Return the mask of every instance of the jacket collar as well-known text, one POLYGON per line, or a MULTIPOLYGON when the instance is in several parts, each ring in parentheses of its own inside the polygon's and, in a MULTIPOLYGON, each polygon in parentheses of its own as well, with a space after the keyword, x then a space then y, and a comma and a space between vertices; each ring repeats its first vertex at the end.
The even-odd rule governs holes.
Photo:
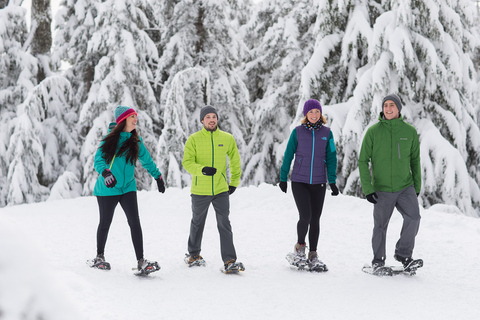
MULTIPOLYGON (((206 130, 204 126, 202 126, 202 134, 210 136, 211 135, 211 131, 206 130)), ((214 136, 215 135, 218 134, 219 130, 220 131, 218 127, 218 124, 217 127, 215 131, 213 131, 214 136)))

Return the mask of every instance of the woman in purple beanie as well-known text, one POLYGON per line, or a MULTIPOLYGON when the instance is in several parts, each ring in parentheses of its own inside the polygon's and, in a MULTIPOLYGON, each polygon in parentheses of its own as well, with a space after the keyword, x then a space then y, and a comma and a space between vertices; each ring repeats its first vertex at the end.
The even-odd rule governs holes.
POLYGON ((333 197, 339 194, 336 183, 337 158, 335 144, 330 128, 325 126, 326 120, 322 113, 322 108, 319 101, 312 99, 305 102, 303 112, 304 117, 299 125, 291 133, 284 156, 280 176, 280 188, 283 192, 287 193, 287 182, 292 159, 294 163, 291 178, 292 191, 299 213, 299 220, 297 224, 297 232, 298 240, 295 245, 293 254, 287 255, 287 259, 294 265, 300 268, 307 268, 312 271, 323 272, 328 270, 327 266, 318 259, 317 247, 320 230, 320 217, 322 212, 326 190, 326 184, 329 183, 333 197), (310 250, 307 258, 305 251, 306 247, 305 239, 308 231, 310 250))

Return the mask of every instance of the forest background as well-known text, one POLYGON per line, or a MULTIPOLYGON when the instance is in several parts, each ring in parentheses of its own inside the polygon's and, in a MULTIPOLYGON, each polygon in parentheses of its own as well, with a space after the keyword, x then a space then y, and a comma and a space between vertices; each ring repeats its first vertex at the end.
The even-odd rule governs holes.
MULTIPOLYGON (((365 130, 378 120, 382 98, 389 93, 397 93, 403 102, 402 116, 419 131, 421 145, 422 189, 419 201, 426 208, 438 203, 446 204, 447 211, 480 217, 480 84, 480 39, 478 2, 471 0, 177 0, 60 0, 53 16, 50 0, 32 0, 28 11, 22 0, 0 0, 0 172, 0 206, 90 195, 98 175, 93 168, 94 154, 113 117, 113 110, 118 104, 133 107, 138 113, 140 134, 170 187, 184 188, 190 184, 190 176, 181 166, 184 144, 190 134, 200 129, 199 111, 206 103, 218 108, 220 128, 234 135, 242 158, 242 186, 277 183, 285 146, 291 131, 299 123, 304 102, 312 97, 319 100, 335 138, 338 155, 338 186, 343 194, 363 197, 358 174, 358 154, 365 130)), ((140 190, 152 189, 152 178, 138 165, 137 184, 140 190)))

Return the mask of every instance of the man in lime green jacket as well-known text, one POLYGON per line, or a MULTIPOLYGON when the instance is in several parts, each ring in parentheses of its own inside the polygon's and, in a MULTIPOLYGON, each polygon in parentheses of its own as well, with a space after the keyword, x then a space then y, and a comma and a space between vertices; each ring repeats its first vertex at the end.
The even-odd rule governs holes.
POLYGON ((401 214, 404 220, 400 238, 397 243, 394 257, 407 268, 413 261, 412 256, 420 221, 419 205, 417 197, 421 189, 420 147, 418 134, 413 126, 404 122, 400 112, 402 108, 402 103, 397 95, 388 95, 383 99, 379 122, 368 128, 362 143, 359 158, 359 171, 362 188, 369 202, 374 203, 374 227, 372 241, 374 257, 372 263, 374 269, 385 266, 386 244, 386 235, 388 224, 395 206, 401 214))
POLYGON ((244 266, 236 262, 237 257, 233 242, 233 235, 229 219, 229 197, 239 184, 241 173, 241 166, 239 153, 235 140, 232 135, 220 130, 217 125, 218 115, 216 109, 210 106, 205 106, 200 113, 200 120, 203 124, 203 128, 189 137, 185 145, 184 155, 182 164, 186 171, 192 175, 191 195, 192 199, 192 217, 188 244, 187 265, 204 265, 204 260, 200 255, 203 232, 208 209, 211 203, 215 209, 218 229, 220 234, 221 252, 226 272, 236 272, 244 266), (227 165, 228 156, 231 176, 229 184, 226 174, 227 165))

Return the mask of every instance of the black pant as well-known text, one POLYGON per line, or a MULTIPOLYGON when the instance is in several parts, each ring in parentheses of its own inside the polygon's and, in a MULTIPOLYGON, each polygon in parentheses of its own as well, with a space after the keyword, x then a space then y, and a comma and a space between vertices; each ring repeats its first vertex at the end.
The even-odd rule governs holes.
POLYGON ((320 230, 320 222, 319 222, 323 207, 326 189, 326 184, 309 184, 296 182, 292 182, 292 191, 299 213, 299 219, 297 226, 298 244, 305 244, 305 238, 309 229, 309 239, 310 251, 317 251, 317 247, 320 230))
POLYGON ((138 211, 137 196, 137 192, 130 192, 122 195, 112 196, 97 196, 98 206, 99 204, 100 219, 97 231, 97 254, 104 253, 106 243, 109 230, 117 204, 120 203, 127 217, 128 223, 130 227, 131 235, 137 260, 143 258, 143 238, 138 211))

